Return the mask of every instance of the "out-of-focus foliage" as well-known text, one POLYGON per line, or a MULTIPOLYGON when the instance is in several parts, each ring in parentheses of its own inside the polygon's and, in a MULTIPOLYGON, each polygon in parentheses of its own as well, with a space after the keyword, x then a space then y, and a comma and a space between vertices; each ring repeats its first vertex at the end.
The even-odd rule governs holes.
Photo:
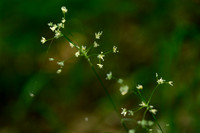
MULTIPOLYGON (((59 60, 70 58, 75 52, 68 47, 65 39, 55 40, 48 51, 48 44, 41 45, 40 40, 42 35, 48 38, 52 36, 51 32, 48 28, 47 23, 51 21, 55 22, 59 22, 62 16, 60 9, 64 4, 69 10, 67 17, 65 32, 72 34, 71 38, 81 44, 88 45, 93 43, 94 33, 103 29, 104 33, 100 41, 101 49, 108 49, 115 45, 119 46, 120 53, 113 56, 106 56, 104 70, 99 72, 104 80, 106 75, 110 70, 115 75, 123 78, 128 85, 135 87, 138 83, 143 84, 146 97, 148 97, 156 83, 155 73, 174 81, 174 87, 164 86, 158 89, 152 100, 155 106, 158 110, 157 118, 162 126, 169 122, 168 131, 174 133, 182 132, 195 133, 199 133, 200 112, 199 108, 200 104, 200 8, 200 0, 70 0, 66 1, 44 0, 36 0, 32 1, 26 0, 16 1, 0 0, 0 68, 1 72, 0 77, 0 133, 24 133, 28 132, 32 133, 47 132, 91 133, 98 132, 123 132, 120 122, 98 81, 90 69, 88 64, 82 59, 73 59, 68 61, 60 75, 55 74, 58 66, 48 61, 48 57, 54 57, 59 60), (34 93, 34 97, 29 96, 34 93), (89 121, 84 121, 86 117, 89 121)), ((133 95, 120 96, 119 87, 113 82, 104 81, 119 108, 124 107, 133 107, 140 101, 133 95)), ((152 119, 150 115, 147 118, 152 119)))

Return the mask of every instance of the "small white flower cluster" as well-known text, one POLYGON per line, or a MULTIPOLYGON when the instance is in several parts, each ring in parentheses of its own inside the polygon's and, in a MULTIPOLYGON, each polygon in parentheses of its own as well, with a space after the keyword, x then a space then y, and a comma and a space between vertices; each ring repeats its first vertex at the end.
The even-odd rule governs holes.
POLYGON ((113 46, 113 53, 115 53, 120 52, 118 51, 116 46, 113 46))
POLYGON ((162 76, 159 80, 158 75, 156 72, 157 83, 159 84, 163 84, 166 83, 172 86, 173 86, 173 81, 170 81, 166 82, 163 78, 162 80, 162 76))
POLYGON ((142 107, 147 107, 148 105, 144 102, 143 101, 138 105, 142 107))
POLYGON ((136 87, 138 90, 143 89, 143 86, 138 84, 136 87))
MULTIPOLYGON (((55 24, 54 24, 51 22, 48 23, 48 25, 51 31, 55 33, 54 38, 57 39, 63 36, 62 32, 59 30, 62 28, 64 28, 64 23, 66 22, 65 17, 65 13, 67 13, 67 10, 65 6, 61 7, 61 9, 62 13, 63 11, 64 17, 62 17, 61 23, 55 24)), ((46 41, 54 39, 52 38, 47 40, 45 37, 43 37, 41 38, 41 42, 43 45, 46 41)))
POLYGON ((62 67, 64 67, 64 61, 59 61, 61 62, 57 62, 57 65, 61 68, 58 69, 56 73, 59 74, 62 72, 62 67))
POLYGON ((111 80, 112 78, 112 72, 111 72, 107 74, 106 80, 111 80))
POLYGON ((121 86, 119 90, 120 90, 121 94, 123 95, 127 94, 129 90, 129 86, 128 85, 124 85, 123 83, 123 79, 119 78, 117 81, 121 86))
POLYGON ((129 87, 128 85, 123 85, 120 87, 120 91, 122 95, 124 95, 128 93, 129 87))
MULTIPOLYGON (((63 66, 64 68, 64 61, 58 61, 57 64, 59 67, 59 69, 55 72, 58 74, 60 74, 62 71, 63 66)), ((51 58, 48 59, 50 60, 48 61, 53 62, 55 59, 51 57, 51 58)))
POLYGON ((95 34, 95 39, 100 39, 100 37, 103 33, 103 31, 101 31, 96 33, 95 34))
POLYGON ((97 57, 98 59, 104 61, 104 58, 105 56, 102 51, 97 57))
POLYGON ((121 108, 122 110, 121 114, 125 116, 128 114, 128 115, 133 116, 134 114, 135 113, 131 110, 127 110, 126 108, 121 108))
POLYGON ((149 112, 150 112, 155 115, 156 115, 157 111, 156 109, 150 109, 149 112))

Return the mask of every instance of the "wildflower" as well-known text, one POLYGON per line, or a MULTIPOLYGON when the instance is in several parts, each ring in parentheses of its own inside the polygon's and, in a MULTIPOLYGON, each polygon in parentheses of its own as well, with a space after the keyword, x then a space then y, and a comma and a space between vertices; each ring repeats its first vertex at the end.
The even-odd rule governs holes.
POLYGON ((103 67, 103 65, 101 64, 97 64, 97 65, 101 70, 103 67))
POLYGON ((43 44, 47 41, 46 38, 42 37, 41 40, 42 44, 43 44))
POLYGON ((172 86, 173 86, 173 81, 169 81, 168 84, 172 86))
POLYGON ((75 54, 76 58, 77 57, 80 55, 80 51, 77 51, 75 54))
POLYGON ((65 6, 62 6, 61 9, 63 13, 67 13, 68 10, 67 10, 65 6))
POLYGON ((157 80, 158 85, 159 84, 163 84, 165 81, 166 80, 162 79, 162 76, 161 78, 157 80))
POLYGON ((56 63, 61 67, 65 66, 64 65, 64 61, 61 61, 56 63))
POLYGON ((55 23, 54 25, 49 28, 53 31, 55 31, 57 27, 57 26, 55 23))
POLYGON ((131 130, 130 129, 128 133, 135 133, 135 131, 136 130, 132 129, 131 130))
POLYGON ((106 80, 111 80, 112 78, 112 72, 111 72, 107 74, 106 80))
POLYGON ((54 61, 54 58, 49 58, 49 61, 54 61))
POLYGON ((65 18, 62 18, 61 22, 64 23, 66 22, 65 18))
POLYGON ((74 43, 73 45, 70 41, 69 44, 72 49, 74 47, 74 43))
POLYGON ((95 48, 99 46, 99 45, 95 40, 94 43, 93 43, 95 48))
POLYGON ((96 57, 100 59, 103 61, 104 61, 105 54, 104 56, 102 51, 101 54, 100 54, 96 57))
POLYGON ((56 73, 59 74, 62 72, 62 69, 58 69, 56 73))
POLYGON ((48 26, 53 26, 53 24, 54 23, 50 22, 49 21, 48 26))
POLYGON ((155 115, 157 111, 156 109, 150 109, 149 112, 153 113, 155 115))
POLYGON ((96 39, 100 39, 101 34, 102 36, 103 31, 97 33, 95 33, 95 37, 96 39))
POLYGON ((138 105, 142 107, 147 107, 146 102, 145 104, 142 100, 141 104, 138 105))
POLYGON ((133 116, 134 114, 135 113, 131 110, 128 110, 128 115, 133 116))
POLYGON ((62 35, 61 31, 57 30, 55 32, 55 36, 53 36, 57 39, 62 36, 62 35))
POLYGON ((143 89, 143 86, 138 84, 136 87, 138 90, 141 89, 143 89))
POLYGON ((127 112, 126 108, 121 108, 122 110, 121 114, 125 116, 126 116, 127 112))
POLYGON ((149 129, 149 132, 152 132, 153 130, 154 129, 149 129))
POLYGON ((117 82, 120 84, 124 83, 123 82, 123 79, 120 78, 120 80, 119 78, 117 82))
POLYGON ((129 88, 127 85, 124 85, 120 87, 120 91, 122 95, 124 95, 128 92, 129 88))
POLYGON ((86 50, 86 46, 82 46, 82 51, 85 51, 86 50))
POLYGON ((148 107, 152 109, 154 107, 151 105, 148 107))
POLYGON ((116 46, 113 46, 113 53, 115 53, 120 52, 118 51, 116 46))
POLYGON ((62 23, 58 23, 58 28, 64 28, 64 24, 62 23))

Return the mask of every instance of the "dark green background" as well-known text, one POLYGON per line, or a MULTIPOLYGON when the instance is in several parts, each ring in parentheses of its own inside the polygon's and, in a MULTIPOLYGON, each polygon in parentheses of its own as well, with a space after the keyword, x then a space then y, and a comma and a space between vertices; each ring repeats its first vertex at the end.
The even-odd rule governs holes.
MULTIPOLYGON (((121 96, 119 92, 119 86, 113 81, 109 82, 104 80, 107 72, 112 71, 115 76, 123 78, 130 88, 134 88, 138 83, 144 85, 144 95, 148 98, 153 88, 156 84, 155 72, 156 72, 165 79, 174 80, 174 87, 164 85, 157 90, 152 100, 152 104, 158 109, 157 119, 163 127, 167 122, 171 125, 166 129, 171 133, 200 133, 200 92, 199 88, 200 74, 200 0, 69 0, 65 1, 45 0, 18 0, 20 1, 0 0, 0 71, 0 133, 42 133, 46 132, 77 133, 95 133, 112 132, 119 133, 123 132, 119 119, 107 98, 97 79, 84 59, 73 59, 66 62, 63 71, 60 75, 55 74, 58 67, 55 63, 48 62, 48 57, 53 57, 59 60, 68 59, 76 52, 67 46, 67 41, 63 38, 55 40, 48 51, 48 43, 43 45, 40 43, 41 35, 49 38, 53 36, 47 25, 48 22, 60 22, 62 15, 60 8, 63 5, 67 7, 69 11, 66 17, 66 26, 64 32, 72 34, 71 39, 76 41, 82 45, 89 45, 93 43, 94 39, 94 33, 98 31, 104 31, 100 41, 98 41, 102 50, 108 50, 114 45, 119 47, 120 53, 114 55, 106 56, 103 71, 98 71, 103 79, 120 111, 121 107, 131 108, 137 106, 140 102, 136 96, 129 94, 125 96, 121 96), (34 93, 35 97, 30 97, 28 93, 34 93), (88 122, 84 121, 85 117, 88 117, 88 122)), ((142 113, 137 113, 134 118, 138 121, 141 117, 142 113)), ((129 129, 136 124, 128 123, 129 129)), ((152 119, 148 113, 147 119, 152 119)))

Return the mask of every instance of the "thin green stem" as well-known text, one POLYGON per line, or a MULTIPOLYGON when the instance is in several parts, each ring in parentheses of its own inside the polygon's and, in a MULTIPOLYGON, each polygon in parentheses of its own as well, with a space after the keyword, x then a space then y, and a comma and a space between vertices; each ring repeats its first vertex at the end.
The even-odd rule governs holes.
POLYGON ((145 118, 146 114, 148 110, 148 109, 147 107, 143 115, 143 121, 145 118))
POLYGON ((163 133, 163 131, 155 116, 153 113, 152 116, 154 119, 156 123, 160 129, 162 133, 163 133))
POLYGON ((159 84, 158 83, 152 92, 150 97, 147 103, 148 106, 150 102, 154 93, 157 88, 158 88, 159 84))

